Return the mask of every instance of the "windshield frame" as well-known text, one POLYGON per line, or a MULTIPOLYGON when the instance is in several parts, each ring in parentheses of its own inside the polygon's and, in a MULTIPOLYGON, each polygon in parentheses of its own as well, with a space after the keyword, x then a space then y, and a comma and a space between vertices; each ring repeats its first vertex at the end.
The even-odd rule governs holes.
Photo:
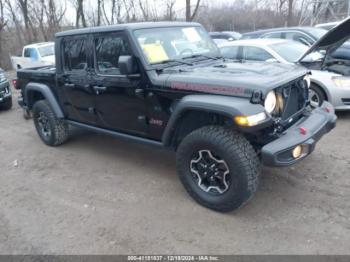
MULTIPOLYGON (((145 68, 150 70, 155 69, 159 69, 168 67, 171 62, 167 63, 166 62, 162 63, 150 63, 139 42, 135 33, 136 31, 146 29, 152 29, 157 30, 155 29, 176 28, 186 28, 197 27, 202 29, 204 33, 208 40, 212 43, 215 48, 215 52, 209 52, 203 53, 203 55, 212 56, 220 56, 220 52, 219 49, 215 43, 211 38, 208 33, 204 28, 204 27, 199 24, 195 24, 191 23, 192 24, 185 25, 163 26, 154 27, 150 28, 140 28, 129 30, 130 36, 132 39, 133 46, 137 49, 139 56, 139 57, 143 64, 145 68)), ((180 60, 184 60, 186 63, 186 58, 188 58, 192 56, 190 55, 182 58, 177 58, 180 60)), ((171 66, 177 66, 182 64, 178 63, 171 66)), ((169 60, 174 60, 170 58, 169 60)), ((193 61, 189 61, 190 63, 193 61)))

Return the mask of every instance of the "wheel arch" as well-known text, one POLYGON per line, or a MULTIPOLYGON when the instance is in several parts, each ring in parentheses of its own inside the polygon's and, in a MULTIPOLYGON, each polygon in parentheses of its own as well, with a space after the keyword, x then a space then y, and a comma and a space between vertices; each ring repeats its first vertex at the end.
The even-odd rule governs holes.
POLYGON ((47 100, 57 118, 64 118, 64 115, 62 110, 60 106, 53 93, 48 86, 40 83, 28 83, 25 88, 24 91, 24 98, 26 105, 29 109, 31 109, 36 101, 44 99, 47 100))
POLYGON ((188 95, 177 102, 163 134, 162 141, 164 145, 176 148, 177 146, 186 135, 197 129, 207 125, 228 125, 234 128, 237 127, 233 120, 235 116, 242 115, 253 115, 264 111, 263 105, 251 104, 248 98, 242 98, 214 95, 188 95))
POLYGON ((331 95, 329 91, 324 84, 321 83, 321 82, 314 79, 311 80, 311 85, 315 85, 316 87, 320 88, 320 90, 324 93, 326 101, 330 101, 331 99, 331 95))

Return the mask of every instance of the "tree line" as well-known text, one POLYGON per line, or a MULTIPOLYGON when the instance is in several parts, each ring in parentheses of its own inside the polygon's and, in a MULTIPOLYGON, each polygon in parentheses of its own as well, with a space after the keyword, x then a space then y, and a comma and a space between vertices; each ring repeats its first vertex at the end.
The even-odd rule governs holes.
MULTIPOLYGON (((117 24, 144 21, 171 21, 180 20, 201 22, 209 31, 217 31, 232 30, 242 32, 264 28, 280 26, 288 26, 311 23, 313 14, 320 10, 325 10, 320 20, 326 21, 335 18, 330 16, 330 8, 324 8, 323 1, 305 0, 237 0, 227 1, 223 4, 213 4, 214 1, 204 0, 0 0, 0 66, 6 69, 10 68, 9 56, 19 53, 26 44, 44 41, 52 41, 56 32, 74 28, 117 24)), ((347 9, 348 0, 335 0, 331 5, 331 14, 338 13, 343 16, 342 12, 347 9)))

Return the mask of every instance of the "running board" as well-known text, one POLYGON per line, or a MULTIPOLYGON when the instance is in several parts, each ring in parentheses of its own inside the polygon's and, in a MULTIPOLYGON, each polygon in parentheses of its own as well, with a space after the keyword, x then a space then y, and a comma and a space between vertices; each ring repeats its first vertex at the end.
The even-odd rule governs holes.
POLYGON ((135 136, 110 130, 102 128, 96 127, 81 123, 69 120, 66 120, 67 123, 73 126, 90 130, 99 133, 110 135, 115 137, 127 139, 136 141, 141 143, 159 147, 164 147, 163 143, 159 141, 149 139, 135 136))

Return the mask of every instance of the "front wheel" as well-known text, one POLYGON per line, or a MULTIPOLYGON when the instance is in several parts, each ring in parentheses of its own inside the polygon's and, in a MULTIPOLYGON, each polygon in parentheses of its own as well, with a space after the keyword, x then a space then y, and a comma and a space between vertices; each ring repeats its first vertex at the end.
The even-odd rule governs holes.
POLYGON ((259 166, 259 161, 256 153, 250 143, 240 134, 224 127, 214 126, 207 126, 194 131, 182 140, 177 151, 177 166, 178 174, 184 186, 190 195, 200 204, 211 209, 221 212, 226 212, 231 211, 240 207, 252 197, 256 191, 258 186, 259 166))
POLYGON ((322 104, 326 99, 325 95, 322 89, 315 85, 316 84, 311 84, 310 88, 309 89, 309 97, 311 106, 314 108, 321 106, 322 104))
POLYGON ((47 101, 41 100, 35 103, 33 107, 33 118, 36 129, 41 139, 46 145, 53 146, 57 146, 64 143, 68 138, 68 125, 64 120, 56 118, 54 113, 47 101))

